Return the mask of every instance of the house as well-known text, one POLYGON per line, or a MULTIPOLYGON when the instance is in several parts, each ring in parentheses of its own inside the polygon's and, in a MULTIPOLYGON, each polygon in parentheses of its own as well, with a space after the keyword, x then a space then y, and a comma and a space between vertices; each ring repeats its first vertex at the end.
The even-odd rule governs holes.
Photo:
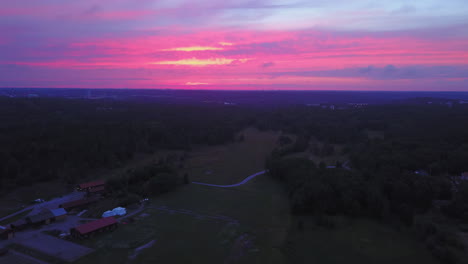
POLYGON ((96 197, 93 198, 83 199, 76 200, 59 205, 59 208, 62 208, 66 210, 67 211, 69 211, 76 208, 83 208, 94 202, 98 201, 98 198, 96 197))
POLYGON ((67 213, 65 209, 63 208, 56 208, 58 209, 54 209, 50 210, 51 212, 54 216, 54 221, 59 221, 65 219, 67 217, 67 213))
POLYGON ((78 185, 77 188, 78 191, 91 191, 91 190, 96 188, 105 186, 105 181, 103 180, 98 180, 93 182, 83 183, 78 185))
POLYGON ((79 238, 88 238, 92 236, 97 233, 101 233, 101 232, 114 230, 116 229, 118 224, 117 220, 113 217, 105 217, 76 227, 69 230, 72 237, 79 238))
POLYGON ((29 216, 26 219, 27 222, 32 225, 35 225, 50 224, 52 220, 53 222, 54 216, 50 210, 44 210, 35 215, 29 216))
POLYGON ((0 226, 0 239, 4 239, 8 240, 13 238, 14 236, 14 232, 11 228, 3 226, 0 226))
POLYGON ((10 226, 13 230, 18 231, 16 230, 21 230, 25 229, 28 225, 28 222, 24 219, 20 219, 12 223, 10 223, 10 226))

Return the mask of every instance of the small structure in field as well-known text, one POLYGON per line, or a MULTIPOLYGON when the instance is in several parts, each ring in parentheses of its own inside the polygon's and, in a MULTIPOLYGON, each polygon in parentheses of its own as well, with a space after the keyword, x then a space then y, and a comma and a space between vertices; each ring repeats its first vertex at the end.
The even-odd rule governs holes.
POLYGON ((79 208, 84 208, 90 204, 98 201, 98 198, 94 197, 95 198, 82 199, 76 200, 59 205, 59 208, 62 208, 69 212, 69 211, 74 209, 76 208, 81 209, 79 208))
POLYGON ((113 217, 106 217, 78 226, 69 230, 72 237, 77 238, 88 238, 92 236, 97 233, 101 233, 101 232, 114 230, 116 229, 118 224, 117 220, 113 217))
POLYGON ((103 217, 117 216, 122 216, 126 214, 127 212, 125 208, 121 207, 117 207, 112 210, 104 212, 102 216, 103 217))
POLYGON ((58 221, 63 220, 67 217, 67 213, 65 209, 63 208, 56 208, 58 209, 54 209, 50 210, 51 212, 54 216, 54 221, 58 221))
POLYGON ((46 224, 50 224, 52 220, 53 222, 54 216, 50 210, 44 210, 35 215, 29 216, 26 219, 26 220, 29 224, 37 226, 39 225, 46 224))
POLYGON ((84 191, 88 192, 99 189, 103 189, 104 191, 105 185, 105 181, 103 180, 98 180, 96 181, 79 184, 77 187, 77 190, 80 191, 84 191))
POLYGON ((3 226, 0 226, 0 239, 7 239, 5 240, 12 239, 14 236, 14 232, 11 228, 3 226))

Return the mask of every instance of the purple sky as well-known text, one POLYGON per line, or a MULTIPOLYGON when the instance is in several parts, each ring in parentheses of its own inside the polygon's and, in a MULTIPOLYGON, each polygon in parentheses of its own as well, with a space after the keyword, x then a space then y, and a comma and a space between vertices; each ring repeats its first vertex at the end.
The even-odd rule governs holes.
POLYGON ((53 0, 16 0, 3 2, 0 11, 0 87, 69 87, 92 88, 148 88, 229 89, 391 90, 415 90, 468 91, 468 2, 459 0, 393 1, 337 0, 299 1, 185 0, 87 0, 75 1, 53 0))

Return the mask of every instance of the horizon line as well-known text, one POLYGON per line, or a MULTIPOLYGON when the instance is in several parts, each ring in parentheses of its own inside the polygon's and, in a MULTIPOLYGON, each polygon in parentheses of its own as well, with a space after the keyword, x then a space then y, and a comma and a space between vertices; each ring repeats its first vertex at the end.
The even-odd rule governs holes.
POLYGON ((63 89, 90 90, 161 90, 184 91, 200 91, 239 92, 405 92, 403 93, 412 92, 449 92, 468 93, 468 89, 466 90, 368 90, 342 89, 338 90, 328 89, 313 89, 315 90, 307 89, 204 89, 176 88, 113 88, 109 87, 105 88, 93 88, 61 87, 0 87, 0 89, 63 89))

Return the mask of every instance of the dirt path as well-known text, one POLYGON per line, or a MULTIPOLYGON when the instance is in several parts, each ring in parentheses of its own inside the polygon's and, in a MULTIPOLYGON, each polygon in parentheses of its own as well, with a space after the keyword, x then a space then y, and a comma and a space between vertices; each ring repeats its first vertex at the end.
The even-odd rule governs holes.
POLYGON ((230 185, 220 185, 212 184, 197 182, 191 182, 194 184, 209 186, 213 187, 228 188, 237 187, 247 183, 248 182, 258 176, 266 173, 267 171, 268 170, 264 170, 259 172, 258 172, 249 176, 242 181, 238 183, 230 185))

